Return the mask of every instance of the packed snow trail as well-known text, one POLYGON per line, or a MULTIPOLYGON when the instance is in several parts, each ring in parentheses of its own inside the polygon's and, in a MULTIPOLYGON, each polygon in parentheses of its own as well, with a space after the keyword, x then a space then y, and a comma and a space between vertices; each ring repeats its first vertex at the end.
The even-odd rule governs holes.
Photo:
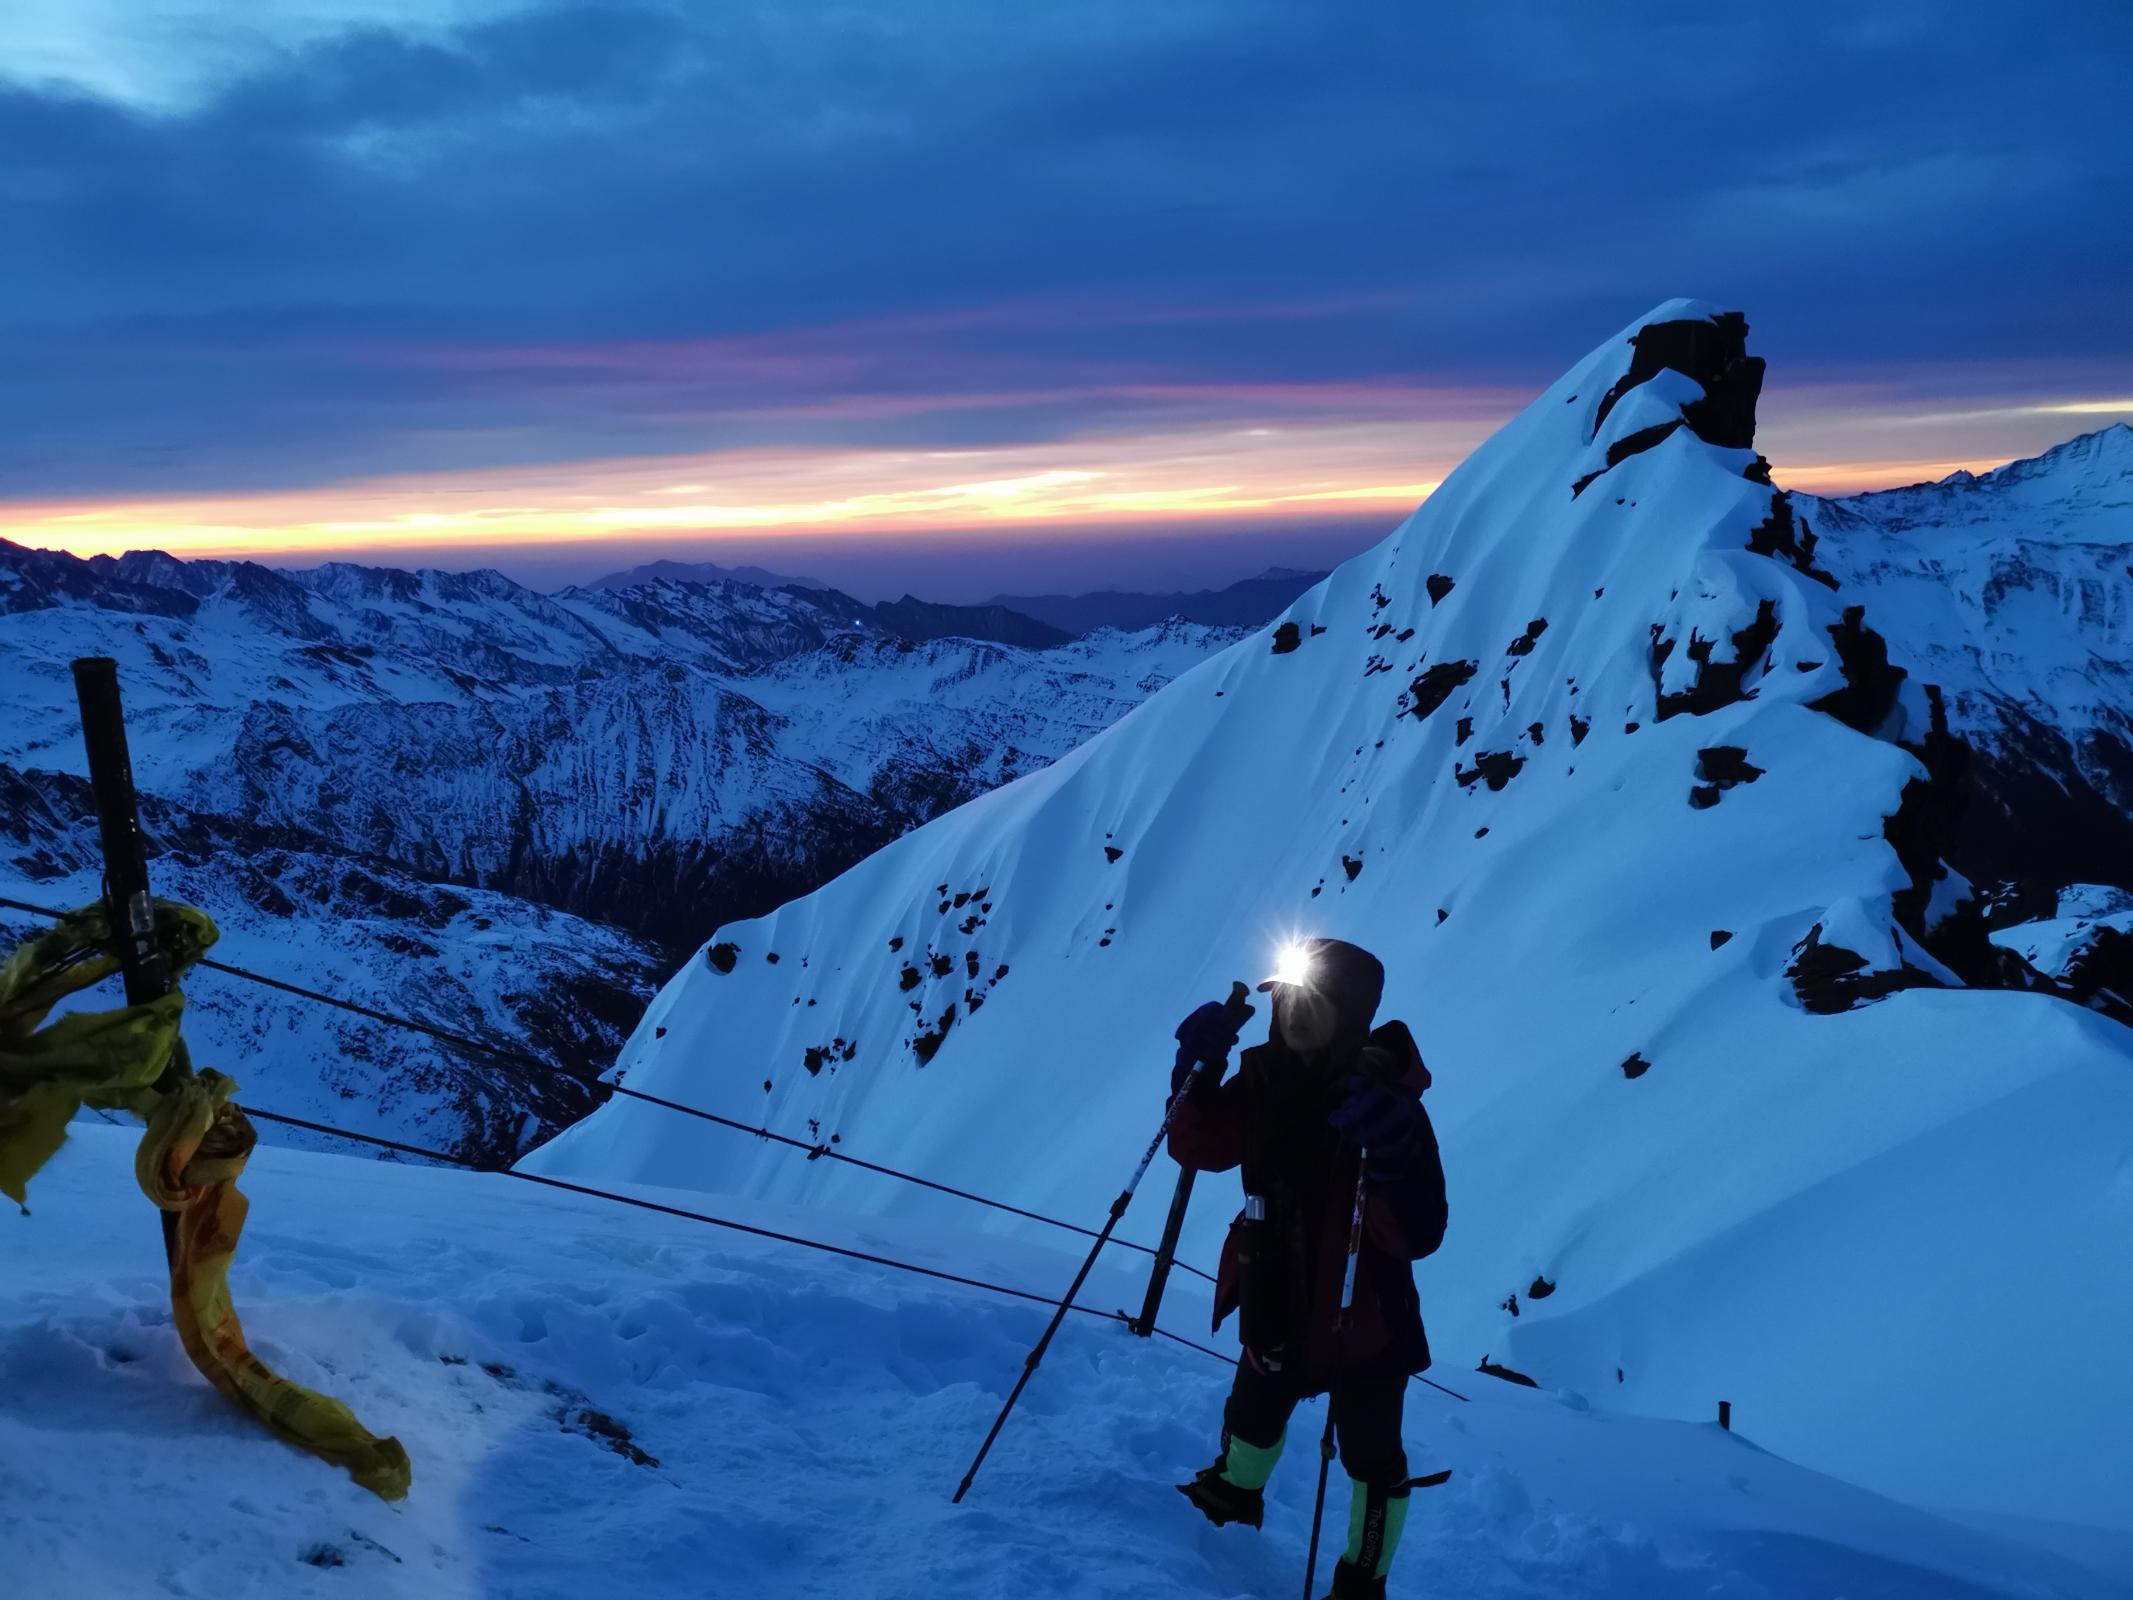
MULTIPOLYGON (((10 1288, 0 1315, 0 1537, 18 1593, 86 1600, 156 1593, 184 1600, 391 1600, 775 1597, 799 1600, 1290 1595, 1300 1582, 1314 1464, 1306 1443, 1275 1477, 1265 1533, 1209 1529, 1169 1486, 1209 1459, 1227 1371, 1200 1355, 1078 1318, 1065 1327, 968 1504, 951 1509, 947 1494, 1044 1320, 1045 1310, 489 1177, 263 1147, 246 1178, 256 1209, 234 1277, 255 1345, 297 1378, 330 1385, 407 1442, 417 1467, 412 1498, 393 1509, 262 1434, 215 1397, 184 1362, 161 1301, 154 1219, 132 1188, 132 1131, 84 1124, 38 1181, 33 1215, 0 1217, 10 1288)), ((1812 1594, 1943 1600, 2122 1595, 2133 1559, 2111 1572, 1892 1503, 1789 1464, 1716 1427, 1600 1416, 1580 1401, 1471 1378, 1466 1406, 1413 1390, 1408 1445, 1418 1467, 1453 1467, 1451 1485, 1418 1493, 1394 1595, 1770 1600, 1812 1594)), ((1007 1240, 757 1205, 750 1218, 1038 1289, 1064 1284, 1075 1257, 1007 1240)), ((1084 1301, 1137 1305, 1139 1270, 1105 1259, 1084 1301)), ((1174 1284, 1164 1320, 1187 1333, 1204 1329, 1205 1298, 1174 1284)))

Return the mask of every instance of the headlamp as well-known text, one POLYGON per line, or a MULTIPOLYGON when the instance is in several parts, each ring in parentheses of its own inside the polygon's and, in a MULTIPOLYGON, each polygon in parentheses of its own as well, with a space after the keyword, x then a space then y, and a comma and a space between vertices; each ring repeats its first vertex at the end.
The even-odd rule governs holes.
POLYGON ((1280 950, 1274 974, 1266 981, 1270 984, 1296 986, 1307 986, 1312 976, 1312 963, 1308 946, 1301 942, 1293 942, 1280 950))

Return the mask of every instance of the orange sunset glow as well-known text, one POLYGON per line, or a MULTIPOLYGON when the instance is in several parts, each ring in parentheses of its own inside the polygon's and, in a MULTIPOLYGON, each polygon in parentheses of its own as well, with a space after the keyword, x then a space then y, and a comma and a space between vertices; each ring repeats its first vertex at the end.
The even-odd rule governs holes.
MULTIPOLYGON (((155 547, 177 555, 289 559, 387 549, 526 546, 628 535, 701 541, 724 533, 805 537, 814 532, 1004 533, 1038 524, 1236 524, 1253 518, 1382 515, 1390 525, 1426 497, 1486 429, 1487 424, 1359 422, 1113 436, 966 450, 901 450, 792 447, 609 459, 364 478, 295 489, 199 496, 0 504, 0 537, 87 557, 155 547)), ((1811 492, 1851 492, 1988 469, 1997 461, 1971 458, 1823 462, 1779 469, 1787 486, 1811 492)))

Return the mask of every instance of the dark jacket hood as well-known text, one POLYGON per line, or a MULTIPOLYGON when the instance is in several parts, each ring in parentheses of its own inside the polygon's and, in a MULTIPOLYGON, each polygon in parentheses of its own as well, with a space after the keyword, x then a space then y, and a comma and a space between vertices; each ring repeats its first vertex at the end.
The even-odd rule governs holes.
POLYGON ((1316 937, 1304 942, 1311 966, 1310 988, 1331 998, 1339 1009, 1342 1032, 1358 1040, 1368 1034, 1382 996, 1385 974, 1381 962, 1367 950, 1346 941, 1316 937))
POLYGON ((1393 1020, 1376 1027, 1369 1036, 1365 1051, 1384 1052, 1385 1066, 1380 1075, 1388 1082, 1419 1097, 1431 1086, 1433 1080, 1408 1027, 1403 1021, 1393 1020))

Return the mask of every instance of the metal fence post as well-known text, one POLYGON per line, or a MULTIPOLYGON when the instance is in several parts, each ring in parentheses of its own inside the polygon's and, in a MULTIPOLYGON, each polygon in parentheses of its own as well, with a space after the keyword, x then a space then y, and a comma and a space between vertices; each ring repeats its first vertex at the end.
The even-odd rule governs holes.
MULTIPOLYGON (((112 936, 118 948, 127 1004, 143 1005, 164 996, 173 987, 167 961, 156 939, 144 838, 141 830, 115 659, 91 656, 72 661, 91 784, 97 810, 104 866, 103 885, 112 936)), ((161 1212, 167 1257, 175 1258, 176 1213, 161 1212)), ((175 1059, 157 1085, 165 1089, 183 1072, 175 1059)))

